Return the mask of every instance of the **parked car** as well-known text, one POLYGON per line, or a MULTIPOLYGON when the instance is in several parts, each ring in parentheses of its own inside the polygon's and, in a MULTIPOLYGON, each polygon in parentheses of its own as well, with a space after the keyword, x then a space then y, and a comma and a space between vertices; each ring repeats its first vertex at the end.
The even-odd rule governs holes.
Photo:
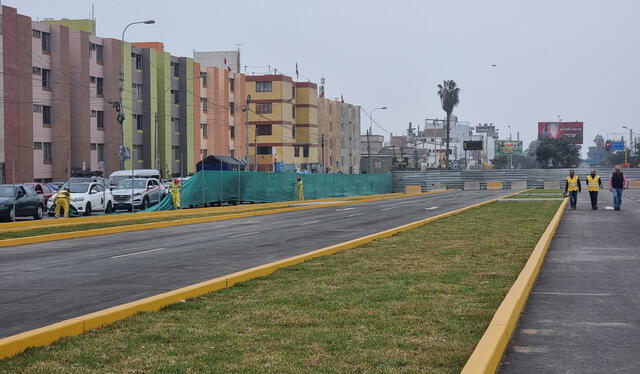
POLYGON ((17 217, 32 217, 37 220, 42 219, 45 207, 43 198, 28 186, 20 184, 14 185, 8 184, 0 185, 0 218, 12 220, 17 217))
POLYGON ((109 177, 109 182, 111 187, 115 188, 121 180, 129 179, 134 178, 154 178, 160 180, 160 174, 159 170, 153 169, 136 169, 134 170, 122 170, 114 171, 109 177))
POLYGON ((31 182, 29 183, 25 183, 25 186, 26 185, 33 189, 35 193, 42 196, 44 201, 45 207, 49 199, 55 192, 49 185, 44 183, 31 182))
POLYGON ((50 182, 48 185, 53 189, 56 191, 64 184, 67 182, 50 182))
POLYGON ((163 199, 167 192, 158 179, 154 178, 141 178, 120 180, 116 188, 112 190, 115 202, 114 209, 123 209, 132 210, 132 191, 133 193, 133 203, 135 207, 143 210, 159 202, 163 199))
MULTIPOLYGON (((93 181, 89 178, 71 178, 68 185, 65 183, 61 188, 69 187, 71 194, 71 204, 79 213, 87 216, 96 211, 102 211, 106 213, 112 212, 115 204, 113 196, 110 190, 105 187, 104 181, 93 181)), ((55 205, 55 196, 49 200, 47 206, 50 216, 54 215, 51 208, 55 205)))

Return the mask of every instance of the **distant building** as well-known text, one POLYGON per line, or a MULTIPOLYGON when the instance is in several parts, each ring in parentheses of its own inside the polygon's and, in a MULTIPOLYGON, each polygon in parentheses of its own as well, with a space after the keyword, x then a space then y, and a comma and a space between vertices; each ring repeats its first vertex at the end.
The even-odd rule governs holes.
POLYGON ((362 149, 360 143, 360 107, 352 104, 336 100, 332 100, 321 98, 319 100, 319 125, 320 145, 321 149, 319 162, 323 166, 324 171, 330 173, 360 173, 360 160, 362 149))

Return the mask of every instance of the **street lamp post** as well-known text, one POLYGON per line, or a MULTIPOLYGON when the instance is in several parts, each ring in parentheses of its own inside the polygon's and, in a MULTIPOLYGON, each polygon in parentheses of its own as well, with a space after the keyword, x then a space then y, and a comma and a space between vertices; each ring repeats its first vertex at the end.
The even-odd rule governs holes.
MULTIPOLYGON (((513 168, 512 161, 512 153, 510 153, 509 156, 509 169, 511 169, 513 168)), ((509 125, 507 125, 507 126, 509 130, 509 140, 511 143, 512 139, 511 126, 509 125)), ((513 149, 512 147, 512 151, 513 153, 513 149)))
POLYGON ((124 63, 125 59, 124 52, 124 41, 126 30, 131 26, 137 24, 153 24, 156 22, 152 20, 140 21, 132 22, 125 26, 122 33, 121 42, 121 52, 120 75, 119 98, 118 102, 120 105, 120 111, 119 116, 122 121, 120 122, 121 128, 121 143, 119 155, 120 161, 120 169, 124 171, 125 157, 124 134, 124 122, 126 118, 124 106, 122 100, 123 93, 124 89, 124 63))
POLYGON ((625 165, 628 164, 628 158, 632 157, 631 156, 631 150, 633 146, 633 130, 630 128, 626 126, 623 126, 624 129, 628 129, 629 131, 629 145, 627 148, 626 146, 627 150, 625 153, 625 165))
POLYGON ((385 106, 381 107, 379 107, 372 109, 370 116, 370 126, 367 135, 368 160, 369 167, 368 169, 368 173, 372 173, 373 167, 372 157, 371 150, 371 143, 370 139, 372 134, 373 116, 375 111, 378 110, 385 110, 388 108, 385 106))

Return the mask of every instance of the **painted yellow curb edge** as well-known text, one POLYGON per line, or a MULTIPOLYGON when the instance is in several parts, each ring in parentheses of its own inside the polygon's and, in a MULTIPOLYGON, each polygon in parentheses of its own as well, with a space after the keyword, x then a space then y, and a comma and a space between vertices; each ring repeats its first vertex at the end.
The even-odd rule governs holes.
POLYGON ((538 275, 549 247, 569 201, 565 198, 539 240, 522 270, 494 315, 488 327, 462 370, 460 374, 485 374, 494 373, 498 367, 524 307, 538 275))
POLYGON ((0 339, 0 360, 20 353, 28 348, 48 345, 60 338, 82 334, 87 331, 127 318, 137 313, 144 312, 156 311, 170 304, 230 287, 237 283, 268 275, 279 269, 301 263, 305 261, 319 257, 326 256, 345 250, 354 248, 364 244, 424 225, 430 222, 457 214, 473 208, 486 205, 499 199, 493 198, 488 200, 442 214, 334 245, 266 264, 175 290, 81 316, 5 338, 0 339))

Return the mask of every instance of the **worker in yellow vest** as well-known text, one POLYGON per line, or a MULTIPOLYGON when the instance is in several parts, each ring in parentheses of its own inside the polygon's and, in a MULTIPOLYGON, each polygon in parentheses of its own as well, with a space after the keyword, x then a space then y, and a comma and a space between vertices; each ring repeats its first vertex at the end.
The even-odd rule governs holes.
POLYGON ((592 169, 590 174, 586 178, 587 185, 590 197, 591 202, 592 210, 596 210, 598 209, 597 205, 598 193, 601 187, 601 177, 596 174, 596 170, 592 169))
POLYGON ((570 206, 572 209, 576 209, 577 199, 578 193, 581 192, 581 183, 578 177, 573 169, 569 171, 569 175, 566 179, 565 190, 565 195, 568 195, 570 199, 570 206))
POLYGON ((170 190, 172 201, 172 203, 175 209, 181 209, 181 192, 182 186, 179 179, 178 178, 174 178, 174 179, 170 186, 170 190))
POLYGON ((297 181, 296 183, 298 194, 298 199, 299 201, 303 201, 304 199, 303 186, 303 182, 301 178, 302 177, 297 177, 297 181))
POLYGON ((57 192, 55 196, 55 218, 59 218, 62 210, 64 211, 64 218, 69 218, 70 202, 71 196, 70 191, 68 187, 63 187, 65 188, 60 188, 57 192))

